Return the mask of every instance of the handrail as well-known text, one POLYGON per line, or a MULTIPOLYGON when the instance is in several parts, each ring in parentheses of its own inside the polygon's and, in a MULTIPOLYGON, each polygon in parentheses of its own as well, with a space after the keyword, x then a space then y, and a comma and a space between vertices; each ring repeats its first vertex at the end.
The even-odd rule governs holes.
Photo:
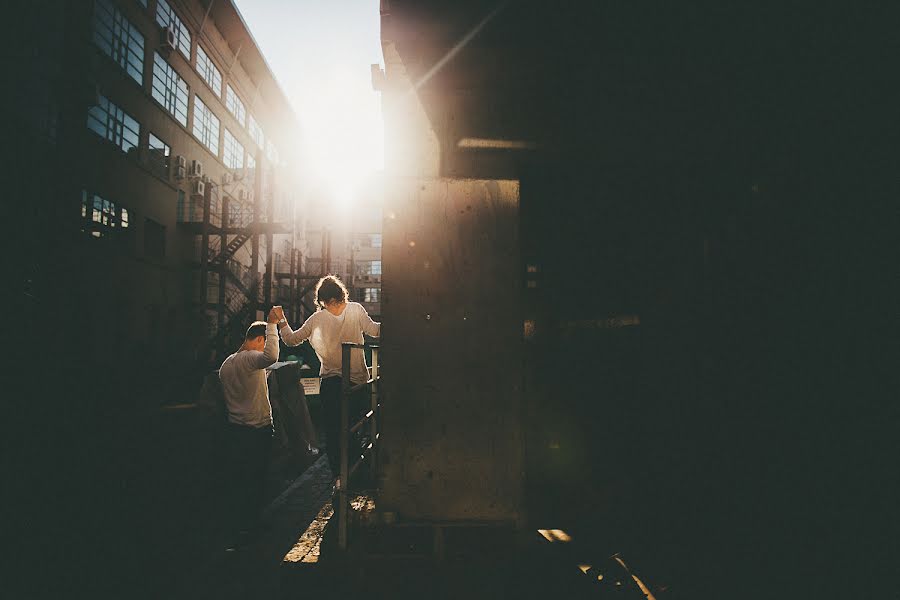
POLYGON ((349 505, 348 488, 349 479, 358 469, 364 460, 368 459, 372 477, 376 472, 376 457, 379 434, 377 427, 377 417, 379 405, 379 346, 375 344, 357 344, 348 342, 342 344, 342 386, 340 416, 340 473, 336 483, 338 506, 338 536, 339 548, 343 551, 347 550, 348 526, 347 521, 349 505), (371 379, 366 383, 353 385, 350 379, 350 358, 352 349, 371 349, 372 355, 371 379), (348 424, 350 396, 367 385, 370 386, 370 410, 352 426, 348 424), (349 437, 363 428, 368 423, 370 433, 369 443, 352 465, 349 464, 349 437))

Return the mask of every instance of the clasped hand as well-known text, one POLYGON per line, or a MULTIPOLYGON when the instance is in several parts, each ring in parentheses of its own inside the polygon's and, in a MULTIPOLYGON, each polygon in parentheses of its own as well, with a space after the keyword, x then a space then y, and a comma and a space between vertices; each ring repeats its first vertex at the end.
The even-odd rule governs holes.
POLYGON ((282 306, 273 306, 270 311, 267 319, 268 323, 277 323, 284 319, 284 312, 282 306))

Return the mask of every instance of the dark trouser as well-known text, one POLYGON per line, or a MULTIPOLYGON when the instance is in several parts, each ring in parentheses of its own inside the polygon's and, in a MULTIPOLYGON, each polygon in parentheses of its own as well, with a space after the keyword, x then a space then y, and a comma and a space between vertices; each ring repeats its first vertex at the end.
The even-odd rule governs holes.
MULTIPOLYGON (((340 474, 340 422, 342 378, 338 376, 324 378, 321 382, 320 395, 324 420, 323 427, 326 437, 325 449, 333 476, 337 478, 340 474)), ((348 421, 347 426, 352 426, 366 413, 370 403, 368 387, 364 387, 351 395, 348 410, 348 421)), ((349 452, 348 468, 353 464, 354 458, 358 456, 362 434, 369 430, 364 426, 357 434, 351 435, 349 439, 349 452)))
POLYGON ((258 522, 263 501, 274 429, 270 425, 258 428, 230 423, 227 426, 227 439, 229 451, 229 460, 232 484, 233 517, 235 521, 234 525, 240 530, 251 530, 258 522))

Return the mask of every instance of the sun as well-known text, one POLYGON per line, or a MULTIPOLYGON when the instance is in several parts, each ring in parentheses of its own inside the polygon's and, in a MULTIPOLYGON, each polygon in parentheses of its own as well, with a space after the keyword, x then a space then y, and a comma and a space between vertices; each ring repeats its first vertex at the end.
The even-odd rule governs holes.
POLYGON ((344 207, 352 206, 356 202, 364 180, 383 168, 383 124, 379 94, 370 87, 368 65, 360 65, 360 73, 337 69, 311 94, 296 101, 303 134, 299 144, 303 172, 318 183, 316 187, 327 189, 333 201, 344 207))

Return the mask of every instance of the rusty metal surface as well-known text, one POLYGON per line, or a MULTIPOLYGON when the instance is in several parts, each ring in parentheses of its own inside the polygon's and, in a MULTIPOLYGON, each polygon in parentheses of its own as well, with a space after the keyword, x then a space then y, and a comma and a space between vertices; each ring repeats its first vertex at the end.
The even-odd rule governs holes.
POLYGON ((519 186, 516 180, 399 179, 387 182, 385 206, 382 345, 384 369, 384 410, 380 457, 384 482, 381 506, 405 519, 515 519, 521 514, 523 449, 520 414, 522 329, 518 226, 519 186))

